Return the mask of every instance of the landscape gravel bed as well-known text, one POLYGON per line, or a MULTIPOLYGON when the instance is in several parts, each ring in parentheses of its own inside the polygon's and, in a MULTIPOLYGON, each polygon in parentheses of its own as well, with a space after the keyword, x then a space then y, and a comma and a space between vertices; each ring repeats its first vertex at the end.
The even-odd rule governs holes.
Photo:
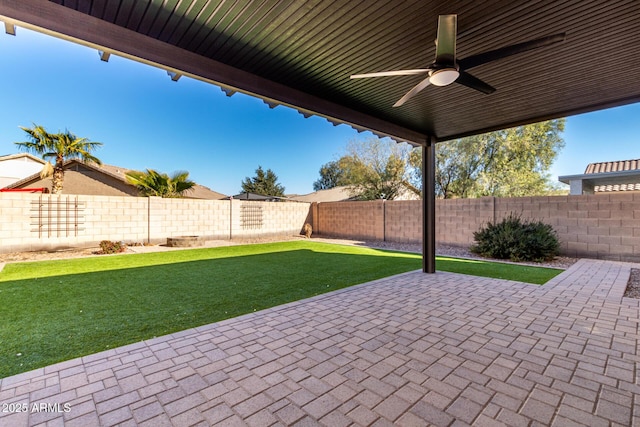
POLYGON ((640 269, 632 268, 630 276, 627 287, 625 292, 624 297, 640 299, 640 269))
MULTIPOLYGON (((346 244, 354 244, 383 249, 394 250, 418 253, 422 252, 422 243, 406 243, 382 241, 362 241, 335 239, 331 239, 317 238, 317 240, 322 241, 346 244)), ((437 245, 436 250, 436 255, 485 260, 490 261, 511 263, 512 261, 487 258, 481 257, 473 253, 466 247, 446 245, 437 245)), ((577 258, 565 257, 557 257, 552 261, 537 263, 526 263, 520 262, 515 264, 523 264, 544 267, 564 269, 568 268, 578 260, 577 258)))
MULTIPOLYGON (((0 253, 0 262, 33 261, 71 258, 91 256, 97 256, 98 246, 89 248, 74 248, 51 251, 39 251, 4 253, 0 253)), ((376 248, 418 253, 422 253, 422 245, 418 243, 408 243, 381 241, 372 241, 332 238, 313 237, 312 239, 322 242, 341 244, 365 246, 376 248)), ((225 240, 207 240, 202 247, 213 247, 292 240, 305 239, 301 236, 278 236, 279 237, 225 240)), ((436 251, 437 255, 506 262, 510 261, 483 258, 470 252, 468 248, 456 246, 438 245, 436 251)), ((128 246, 126 252, 133 253, 176 250, 182 250, 186 248, 177 248, 164 245, 140 245, 128 246)), ((558 257, 552 261, 540 263, 530 263, 531 265, 566 269, 576 262, 577 258, 558 257)))

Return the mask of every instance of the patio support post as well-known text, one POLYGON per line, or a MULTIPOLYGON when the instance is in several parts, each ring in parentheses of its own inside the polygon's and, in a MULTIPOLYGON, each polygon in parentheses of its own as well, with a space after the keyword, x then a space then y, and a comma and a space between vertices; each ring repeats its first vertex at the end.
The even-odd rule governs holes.
POLYGON ((435 273, 436 270, 435 265, 435 199, 435 153, 436 137, 430 136, 422 147, 422 182, 423 194, 422 201, 423 223, 423 234, 422 238, 423 246, 423 273, 435 273))

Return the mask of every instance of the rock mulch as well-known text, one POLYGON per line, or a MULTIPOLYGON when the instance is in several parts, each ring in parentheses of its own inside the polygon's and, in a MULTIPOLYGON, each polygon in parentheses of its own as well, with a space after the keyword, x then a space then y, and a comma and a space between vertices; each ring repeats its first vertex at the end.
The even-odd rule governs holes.
POLYGON ((640 269, 632 268, 626 291, 625 292, 624 297, 640 299, 640 269))
MULTIPOLYGON (((512 263, 512 261, 487 258, 481 257, 473 253, 466 247, 442 245, 437 245, 436 250, 436 255, 464 258, 478 259, 482 260, 491 261, 512 263)), ((422 244, 417 244, 375 241, 356 243, 366 246, 384 249, 421 253, 422 251, 422 244)), ((540 263, 525 263, 521 262, 513 264, 524 265, 522 264, 544 267, 566 269, 578 261, 578 258, 564 257, 556 257, 554 260, 540 263)), ((340 242, 334 239, 327 239, 327 241, 340 242)))
POLYGON ((0 253, 0 262, 39 261, 83 257, 95 255, 94 252, 99 251, 98 246, 93 248, 68 249, 53 251, 34 251, 22 252, 0 253))
MULTIPOLYGON (((53 251, 41 251, 0 253, 0 262, 36 261, 62 259, 92 256, 97 256, 98 246, 89 248, 72 248, 53 251)), ((367 241, 313 237, 312 240, 322 242, 351 245, 364 246, 376 248, 418 253, 422 253, 422 245, 418 243, 406 243, 382 241, 367 241)), ((212 247, 281 241, 306 239, 302 236, 278 236, 280 237, 246 239, 222 240, 208 240, 203 247, 212 247)), ((504 262, 508 261, 483 258, 470 252, 468 248, 455 246, 438 245, 436 251, 437 255, 488 260, 504 262)), ((126 253, 133 253, 178 250, 183 250, 189 248, 174 248, 163 245, 153 245, 147 246, 138 245, 127 247, 126 253)), ((541 263, 531 263, 531 265, 565 269, 577 262, 577 258, 563 257, 558 257, 552 261, 541 263)))

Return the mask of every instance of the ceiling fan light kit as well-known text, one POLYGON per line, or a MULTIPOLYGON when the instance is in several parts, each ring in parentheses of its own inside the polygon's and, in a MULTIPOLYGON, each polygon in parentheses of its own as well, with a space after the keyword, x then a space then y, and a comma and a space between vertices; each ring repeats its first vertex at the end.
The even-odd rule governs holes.
POLYGON ((429 82, 433 85, 438 86, 446 86, 456 81, 460 74, 458 70, 454 68, 445 68, 430 72, 429 82))
POLYGON ((527 51, 547 46, 564 41, 566 35, 562 33, 504 47, 471 56, 457 61, 456 54, 457 15, 440 15, 438 21, 437 37, 435 41, 436 47, 436 56, 434 62, 426 68, 420 69, 386 71, 351 75, 352 79, 380 77, 418 75, 427 74, 428 76, 422 80, 392 106, 399 107, 411 98, 431 84, 440 87, 449 85, 454 82, 486 94, 492 94, 496 89, 478 78, 468 73, 468 69, 527 51))

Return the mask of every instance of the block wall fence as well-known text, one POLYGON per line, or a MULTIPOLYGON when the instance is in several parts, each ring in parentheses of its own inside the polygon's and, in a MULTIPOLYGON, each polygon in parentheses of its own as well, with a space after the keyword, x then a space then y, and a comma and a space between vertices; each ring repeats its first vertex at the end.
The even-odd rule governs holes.
MULTIPOLYGON (((93 246, 102 240, 161 243, 168 237, 195 235, 210 239, 248 238, 299 234, 305 222, 311 222, 315 236, 337 237, 365 240, 420 243, 422 236, 421 201, 396 201, 289 203, 176 199, 100 196, 60 196, 17 193, 0 193, 0 252, 43 250, 93 246)), ((553 226, 561 242, 561 254, 570 256, 640 262, 640 193, 567 196, 436 200, 436 243, 466 247, 473 243, 473 233, 489 221, 500 220, 512 212, 520 214, 523 218, 541 220, 553 226)))
MULTIPOLYGON (((436 201, 436 243, 457 246, 468 246, 473 243, 473 233, 488 222, 502 219, 513 212, 527 219, 541 220, 553 226, 557 233, 561 244, 561 254, 569 256, 640 262, 640 193, 621 193, 574 196, 565 196, 502 198, 487 197, 476 199, 449 199, 436 201)), ((314 234, 363 240, 381 240, 400 242, 420 243, 422 239, 422 210, 421 201, 380 201, 363 202, 332 202, 312 204, 312 213, 314 234)))
POLYGON ((166 237, 188 236, 195 235, 210 239, 249 238, 255 237, 299 234, 305 222, 309 220, 309 203, 286 203, 183 199, 170 199, 151 197, 63 195, 59 196, 8 192, 0 194, 0 252, 43 250, 54 250, 73 247, 87 247, 95 245, 102 240, 159 243, 166 242, 166 237))

